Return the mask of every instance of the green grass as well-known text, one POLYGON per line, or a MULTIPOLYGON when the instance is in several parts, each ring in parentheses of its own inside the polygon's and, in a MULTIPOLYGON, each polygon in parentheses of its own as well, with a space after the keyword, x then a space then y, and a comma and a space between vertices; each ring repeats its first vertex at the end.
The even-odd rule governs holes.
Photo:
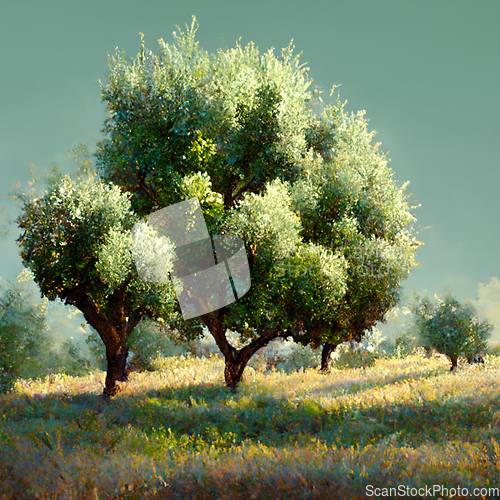
POLYGON ((367 499, 367 485, 380 488, 442 485, 451 488, 500 487, 500 391, 498 385, 500 361, 496 356, 487 357, 485 366, 464 366, 455 374, 449 373, 449 361, 440 355, 429 359, 415 354, 403 359, 380 359, 372 368, 333 370, 325 376, 312 369, 291 374, 275 371, 265 373, 249 368, 236 394, 230 392, 222 383, 223 361, 216 357, 208 359, 178 357, 166 358, 158 372, 131 373, 130 381, 121 385, 121 393, 107 403, 101 397, 105 374, 101 371, 85 377, 50 376, 42 381, 18 381, 13 392, 0 396, 0 499, 46 498, 55 499, 281 499, 367 499))

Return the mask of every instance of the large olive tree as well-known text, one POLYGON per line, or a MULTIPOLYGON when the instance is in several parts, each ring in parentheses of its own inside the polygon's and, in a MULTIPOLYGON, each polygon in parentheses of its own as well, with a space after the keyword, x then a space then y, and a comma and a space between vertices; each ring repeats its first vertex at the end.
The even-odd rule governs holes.
MULTIPOLYGON (((161 40, 157 54, 143 48, 135 59, 127 60, 123 52, 111 57, 107 84, 101 87, 108 114, 97 152, 97 166, 102 177, 130 194, 130 205, 104 181, 62 197, 56 189, 26 207, 21 223, 26 232, 20 242, 25 245, 24 258, 38 276, 43 293, 51 298, 59 297, 79 307, 110 347, 108 364, 123 366, 127 337, 142 315, 159 318, 188 336, 206 324, 226 361, 225 380, 234 389, 253 353, 277 337, 290 337, 312 346, 329 345, 352 338, 378 321, 397 299, 400 284, 414 264, 414 253, 418 243, 412 235, 412 216, 404 186, 397 185, 383 155, 379 153, 362 115, 347 116, 338 100, 317 117, 312 108, 321 98, 290 45, 278 58, 271 50, 262 55, 253 44, 208 55, 195 40, 195 20, 189 30, 180 34, 172 47, 161 40), (235 234, 244 241, 250 266, 251 290, 239 300, 218 310, 187 320, 180 319, 179 307, 172 316, 172 288, 139 281, 131 259, 130 228, 141 217, 189 198, 198 198, 210 234, 235 234), (239 333, 244 346, 237 350, 226 337, 228 329, 239 333), (85 193, 87 212, 73 202, 77 192, 85 193), (53 271, 44 268, 44 261, 55 266, 53 271), (156 307, 164 293, 162 311, 156 307), (110 207, 96 212, 91 206, 110 207), (360 272, 367 268, 378 272, 360 272)), ((107 391, 113 392, 113 378, 123 376, 124 368, 112 369, 107 391)))
MULTIPOLYGON (((226 361, 225 380, 234 389, 252 355, 275 338, 292 336, 300 342, 331 349, 336 343, 360 336, 398 302, 399 286, 415 264, 414 253, 419 244, 413 236, 413 218, 404 186, 398 186, 383 154, 379 152, 362 114, 348 116, 338 100, 317 117, 312 108, 322 100, 290 45, 278 58, 271 50, 261 55, 252 43, 210 55, 195 42, 196 23, 170 45, 161 40, 156 54, 142 46, 138 56, 128 61, 123 51, 110 58, 108 82, 102 86, 102 95, 109 113, 96 156, 101 175, 131 193, 132 206, 140 217, 188 198, 199 198, 210 234, 234 234, 244 239, 251 270, 251 290, 240 300, 196 319, 207 325, 226 361), (240 334, 245 346, 238 351, 225 336, 229 329, 240 334)), ((189 327, 190 319, 179 328, 189 327)))

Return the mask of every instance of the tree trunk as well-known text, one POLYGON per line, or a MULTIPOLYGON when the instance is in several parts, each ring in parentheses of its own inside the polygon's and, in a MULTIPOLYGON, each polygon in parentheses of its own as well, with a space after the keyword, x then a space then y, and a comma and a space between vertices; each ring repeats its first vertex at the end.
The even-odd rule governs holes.
POLYGON ((115 382, 120 381, 127 381, 128 377, 126 365, 128 354, 127 340, 133 330, 143 317, 144 313, 140 308, 130 311, 125 311, 125 303, 127 291, 127 284, 125 283, 109 296, 107 307, 108 311, 106 315, 82 286, 78 287, 67 293, 66 302, 76 306, 83 314, 88 323, 98 332, 106 348, 107 366, 107 372, 103 394, 106 398, 113 396, 119 391, 119 387, 115 382))
POLYGON ((126 364, 128 353, 128 347, 123 348, 121 345, 114 353, 110 349, 106 349, 107 363, 107 372, 103 394, 106 397, 113 397, 119 390, 119 386, 115 383, 119 381, 122 382, 128 381, 128 376, 126 364))
POLYGON ((225 366, 224 375, 226 384, 234 392, 237 385, 240 381, 244 370, 252 356, 261 348, 265 346, 271 341, 279 337, 279 331, 274 329, 263 333, 249 344, 240 350, 235 349, 228 341, 226 337, 226 328, 223 327, 223 321, 224 313, 222 308, 215 312, 200 317, 208 328, 225 359, 225 366))
POLYGON ((243 374, 245 368, 253 355, 261 348, 267 345, 272 340, 279 337, 278 332, 270 332, 259 337, 250 344, 239 350, 233 349, 230 356, 225 357, 225 366, 224 375, 226 384, 234 392, 238 383, 239 383, 243 374))
POLYGON ((452 365, 450 369, 450 371, 455 371, 458 367, 458 358, 455 356, 449 356, 450 359, 452 363, 452 365))
MULTIPOLYGON (((231 356, 225 356, 226 367, 224 372, 226 384, 230 387, 232 391, 235 391, 236 386, 241 379, 244 370, 253 355, 260 349, 268 345, 273 340, 280 336, 280 331, 273 329, 262 333, 262 334, 245 347, 239 350, 234 349, 231 345, 231 356)), ((225 330, 224 332, 224 339, 225 337, 225 330)))
POLYGON ((239 383, 243 374, 245 368, 249 360, 237 362, 226 358, 224 374, 225 380, 228 387, 234 392, 238 383, 239 383))
POLYGON ((334 351, 338 344, 326 343, 323 346, 320 372, 325 372, 328 370, 329 366, 329 359, 332 352, 334 351))

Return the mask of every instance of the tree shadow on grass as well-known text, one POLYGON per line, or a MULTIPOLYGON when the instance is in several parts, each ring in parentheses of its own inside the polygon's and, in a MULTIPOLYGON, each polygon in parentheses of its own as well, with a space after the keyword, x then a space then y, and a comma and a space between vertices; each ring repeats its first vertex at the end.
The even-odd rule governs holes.
MULTIPOLYGON (((43 491, 53 491, 60 482, 78 483, 75 471, 64 472, 64 464, 71 459, 90 456, 108 457, 113 460, 139 456, 155 461, 181 456, 196 456, 209 458, 229 456, 234 450, 252 446, 266 446, 277 453, 295 447, 310 449, 313 442, 320 443, 333 451, 367 446, 377 446, 389 440, 396 446, 418 446, 428 443, 444 445, 456 438, 477 444, 478 439, 486 441, 491 437, 500 437, 493 423, 492 415, 500 410, 499 400, 476 402, 473 396, 441 403, 414 400, 390 404, 370 403, 370 387, 357 388, 354 394, 366 404, 355 406, 319 404, 316 400, 320 393, 312 391, 304 397, 290 398, 272 394, 265 382, 255 380, 234 394, 222 383, 189 383, 180 387, 168 386, 152 389, 123 385, 123 391, 111 400, 104 399, 100 393, 84 392, 69 394, 63 388, 44 397, 10 394, 0 397, 0 404, 4 415, 0 436, 2 473, 17 489, 25 487, 26 477, 43 491)), ((398 382, 400 377, 385 381, 385 387, 398 382)))

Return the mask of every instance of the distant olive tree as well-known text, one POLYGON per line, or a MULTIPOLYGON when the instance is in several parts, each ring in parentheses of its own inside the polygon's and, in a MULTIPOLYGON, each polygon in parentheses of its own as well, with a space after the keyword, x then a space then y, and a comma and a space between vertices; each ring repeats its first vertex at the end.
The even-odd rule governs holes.
POLYGON ((411 308, 414 315, 415 332, 423 342, 425 348, 434 349, 440 353, 446 355, 452 362, 451 370, 457 369, 458 357, 463 356, 471 363, 476 355, 484 353, 487 347, 487 341, 493 327, 488 322, 479 320, 477 312, 473 305, 469 303, 459 303, 449 292, 443 300, 439 300, 434 304, 426 297, 415 296, 411 308))
POLYGON ((44 303, 38 305, 34 304, 32 295, 19 284, 10 284, 8 288, 4 290, 0 298, 0 391, 7 391, 12 388, 17 378, 21 377, 25 365, 33 361, 47 345, 50 341, 47 330, 45 315, 46 308, 44 303))

